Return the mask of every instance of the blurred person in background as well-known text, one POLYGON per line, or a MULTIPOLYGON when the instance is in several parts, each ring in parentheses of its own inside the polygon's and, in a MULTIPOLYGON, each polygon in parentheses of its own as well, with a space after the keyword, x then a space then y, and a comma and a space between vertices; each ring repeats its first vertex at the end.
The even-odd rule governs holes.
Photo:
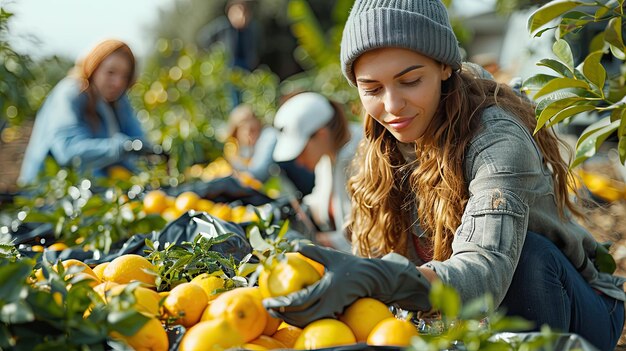
POLYGON ((264 183, 273 175, 280 176, 289 183, 282 182, 284 187, 283 192, 292 193, 299 199, 312 192, 314 182, 314 173, 299 165, 293 160, 275 163, 272 156, 277 142, 277 131, 271 125, 264 125, 254 112, 252 106, 242 103, 230 112, 228 121, 224 151, 224 156, 235 170, 249 173, 252 177, 264 183))
POLYGON ((33 129, 22 165, 19 181, 23 184, 32 183, 43 169, 46 157, 50 156, 61 166, 78 166, 78 170, 97 177, 106 176, 118 165, 130 171, 135 169, 134 163, 136 155, 151 150, 144 138, 144 133, 127 96, 127 92, 135 78, 135 57, 128 45, 120 41, 111 39, 100 42, 84 58, 79 59, 68 75, 53 88, 37 113, 33 129))
MULTIPOLYGON (((242 69, 246 71, 253 71, 258 66, 260 59, 260 44, 262 40, 261 28, 254 16, 253 7, 254 0, 230 0, 226 3, 225 10, 225 15, 220 16, 210 22, 205 26, 201 28, 198 34, 198 40, 200 47, 208 48, 219 41, 223 44, 229 57, 231 67, 242 69)), ((237 89, 231 86, 232 94, 233 106, 237 106, 241 102, 240 93, 237 89)))
POLYGON ((279 162, 294 161, 301 166, 315 173, 315 186, 312 193, 302 200, 311 210, 314 222, 321 231, 317 234, 315 240, 323 245, 346 251, 351 250, 345 229, 346 218, 350 212, 350 200, 347 193, 346 186, 350 173, 350 165, 362 135, 361 124, 349 122, 341 106, 320 94, 312 92, 303 92, 289 98, 280 107, 275 116, 274 127, 279 131, 277 143, 273 155, 274 161, 279 162))

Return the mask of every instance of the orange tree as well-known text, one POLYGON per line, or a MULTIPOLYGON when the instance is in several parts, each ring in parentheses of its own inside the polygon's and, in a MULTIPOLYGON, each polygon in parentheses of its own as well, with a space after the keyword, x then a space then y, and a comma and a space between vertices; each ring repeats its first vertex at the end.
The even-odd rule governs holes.
POLYGON ((621 163, 626 163, 626 83, 622 74, 608 75, 605 62, 618 62, 620 73, 625 69, 626 47, 623 37, 624 1, 559 0, 547 3, 534 12, 528 19, 528 29, 535 36, 540 36, 550 29, 555 29, 555 41, 552 49, 557 58, 545 58, 537 64, 552 69, 553 74, 538 74, 524 81, 524 89, 534 92, 533 96, 536 101, 537 129, 554 126, 559 123, 567 123, 574 117, 582 113, 595 113, 603 118, 589 126, 580 136, 576 145, 576 155, 571 167, 574 167, 595 154, 599 148, 609 137, 616 135, 618 140, 618 151, 621 163), (567 39, 592 25, 602 27, 587 45, 588 54, 579 65, 575 61, 571 46, 567 39))

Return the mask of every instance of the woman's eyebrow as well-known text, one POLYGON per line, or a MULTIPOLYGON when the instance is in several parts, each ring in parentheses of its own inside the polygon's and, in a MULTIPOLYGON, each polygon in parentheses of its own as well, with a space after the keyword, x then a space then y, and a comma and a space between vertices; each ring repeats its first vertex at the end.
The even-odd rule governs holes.
POLYGON ((419 65, 413 65, 406 68, 400 72, 393 76, 394 79, 399 77, 413 70, 415 70, 423 67, 425 66, 421 65, 417 64, 419 65))

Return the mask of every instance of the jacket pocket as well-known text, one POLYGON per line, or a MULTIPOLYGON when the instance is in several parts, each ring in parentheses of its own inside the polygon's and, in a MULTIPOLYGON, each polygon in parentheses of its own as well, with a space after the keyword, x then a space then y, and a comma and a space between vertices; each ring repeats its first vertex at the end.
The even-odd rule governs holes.
POLYGON ((502 253, 508 256, 517 256, 523 244, 524 235, 527 229, 528 219, 528 207, 515 193, 502 189, 492 189, 476 194, 469 199, 461 224, 457 230, 455 237, 455 241, 471 242, 487 250, 502 253))

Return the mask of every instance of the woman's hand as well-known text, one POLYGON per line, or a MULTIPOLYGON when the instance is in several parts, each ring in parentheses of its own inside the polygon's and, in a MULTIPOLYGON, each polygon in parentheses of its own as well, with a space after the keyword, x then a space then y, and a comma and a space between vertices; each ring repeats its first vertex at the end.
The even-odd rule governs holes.
POLYGON ((429 295, 430 283, 415 266, 402 256, 394 253, 386 255, 381 259, 367 259, 330 249, 311 245, 300 248, 300 253, 324 265, 325 273, 318 282, 300 291, 284 296, 264 299, 263 303, 273 316, 280 318, 293 325, 303 327, 311 322, 322 318, 335 317, 356 300, 361 297, 371 297, 388 304, 394 303, 407 310, 421 311, 430 309, 429 295))

